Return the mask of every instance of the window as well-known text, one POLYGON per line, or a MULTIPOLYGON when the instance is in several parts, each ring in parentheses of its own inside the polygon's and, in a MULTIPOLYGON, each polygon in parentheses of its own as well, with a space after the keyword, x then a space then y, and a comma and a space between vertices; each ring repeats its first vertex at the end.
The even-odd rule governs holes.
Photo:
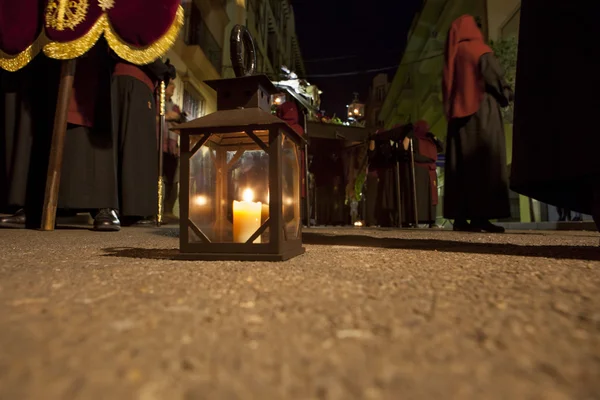
POLYGON ((222 49, 210 31, 204 20, 200 9, 196 3, 188 0, 185 4, 185 13, 184 42, 188 45, 198 45, 204 52, 217 71, 221 72, 222 62, 222 49))
POLYGON ((385 87, 383 86, 378 86, 376 89, 376 100, 379 101, 383 101, 385 97, 385 87))
POLYGON ((197 91, 193 85, 188 82, 184 82, 183 103, 183 110, 187 115, 188 120, 192 120, 205 115, 205 100, 201 94, 197 91))

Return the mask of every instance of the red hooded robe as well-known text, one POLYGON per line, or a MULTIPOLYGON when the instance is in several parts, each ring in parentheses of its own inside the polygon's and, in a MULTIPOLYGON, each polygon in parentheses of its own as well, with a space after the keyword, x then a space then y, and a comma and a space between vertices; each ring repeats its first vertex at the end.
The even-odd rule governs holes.
POLYGON ((454 21, 449 31, 446 43, 442 88, 445 113, 448 120, 456 118, 466 117, 474 114, 478 111, 485 94, 485 85, 479 69, 479 61, 481 56, 493 50, 485 43, 484 38, 473 17, 469 15, 463 15, 454 21))

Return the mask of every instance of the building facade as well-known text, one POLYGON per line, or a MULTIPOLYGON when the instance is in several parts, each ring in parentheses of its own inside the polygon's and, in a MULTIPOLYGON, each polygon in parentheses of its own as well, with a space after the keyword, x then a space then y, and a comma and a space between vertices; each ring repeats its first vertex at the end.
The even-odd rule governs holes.
MULTIPOLYGON (((289 0, 246 0, 246 13, 245 24, 254 38, 257 58, 257 72, 268 76, 273 80, 278 80, 280 68, 283 65, 300 76, 305 76, 305 68, 296 33, 294 12, 289 0)), ((229 66, 225 72, 226 76, 232 76, 231 66, 228 53, 225 58, 224 65, 229 66)), ((245 0, 235 0, 240 3, 245 0)))
POLYGON ((380 73, 375 76, 370 87, 365 109, 366 121, 366 126, 371 132, 384 127, 384 121, 380 119, 381 110, 390 88, 390 84, 388 75, 384 73, 380 73))
POLYGON ((254 39, 257 57, 257 73, 263 73, 275 79, 281 66, 286 66, 300 75, 306 75, 295 28, 294 14, 289 0, 182 0, 182 5, 185 11, 185 26, 175 44, 166 56, 177 69, 176 89, 173 102, 181 106, 191 119, 203 116, 216 111, 216 93, 203 82, 207 80, 235 77, 230 59, 230 36, 232 28, 237 24, 246 25, 254 39))

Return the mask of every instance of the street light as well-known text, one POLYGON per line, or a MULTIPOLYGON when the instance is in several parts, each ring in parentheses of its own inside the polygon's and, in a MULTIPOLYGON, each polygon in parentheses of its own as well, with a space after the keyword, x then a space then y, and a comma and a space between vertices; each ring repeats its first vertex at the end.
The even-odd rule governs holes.
POLYGON ((181 180, 180 259, 197 260, 281 261, 303 254, 302 239, 299 147, 304 140, 284 122, 270 113, 270 96, 278 91, 265 75, 206 81, 217 92, 217 112, 177 126, 181 136, 181 180))

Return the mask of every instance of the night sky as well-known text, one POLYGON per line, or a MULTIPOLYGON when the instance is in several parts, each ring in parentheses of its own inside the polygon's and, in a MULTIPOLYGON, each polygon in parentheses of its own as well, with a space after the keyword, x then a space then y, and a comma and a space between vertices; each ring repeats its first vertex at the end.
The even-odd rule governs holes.
POLYGON ((364 73, 369 70, 392 67, 386 70, 391 80, 400 61, 405 45, 407 33, 415 13, 418 9, 422 0, 372 0, 368 1, 352 0, 341 1, 333 0, 291 0, 295 15, 297 35, 305 63, 308 83, 315 84, 323 91, 321 108, 330 116, 335 113, 340 117, 345 117, 346 107, 353 99, 353 92, 359 92, 361 102, 365 102, 372 79, 378 73, 364 73), (316 77, 321 75, 352 73, 359 71, 363 73, 348 76, 330 77, 316 77))

